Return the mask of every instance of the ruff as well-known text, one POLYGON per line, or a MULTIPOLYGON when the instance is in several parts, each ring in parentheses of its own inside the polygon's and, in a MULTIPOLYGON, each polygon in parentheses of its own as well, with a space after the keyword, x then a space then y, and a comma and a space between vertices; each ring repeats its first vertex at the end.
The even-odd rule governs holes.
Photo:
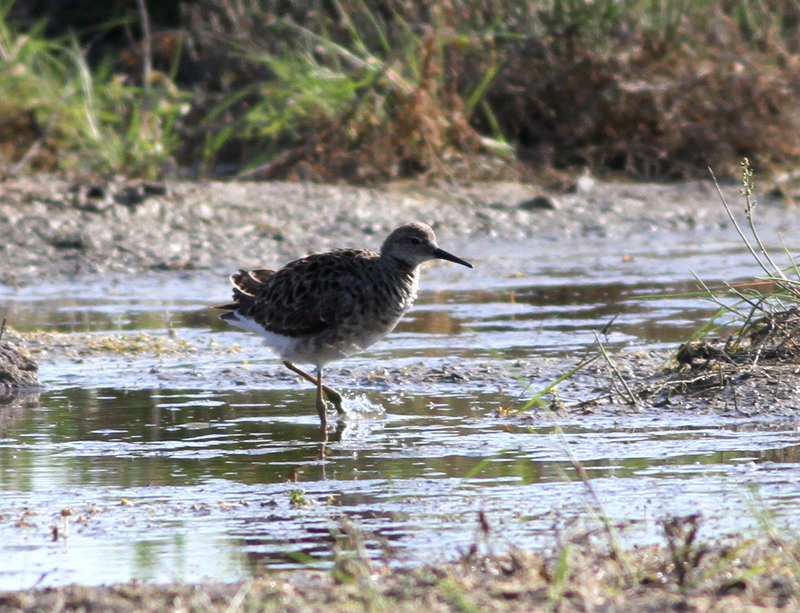
POLYGON ((265 343, 279 355, 287 367, 317 386, 316 406, 323 428, 326 424, 326 405, 322 396, 323 392, 341 414, 341 394, 322 384, 322 371, 327 364, 366 349, 389 333, 412 305, 417 295, 420 265, 428 260, 443 259, 472 268, 471 264, 439 248, 432 229, 424 223, 410 223, 397 228, 386 238, 379 253, 363 249, 340 249, 313 255, 293 261, 277 271, 261 268, 232 274, 233 302, 216 308, 228 311, 220 317, 233 325, 261 335, 265 343), (295 366, 294 362, 315 365, 316 378, 295 366))

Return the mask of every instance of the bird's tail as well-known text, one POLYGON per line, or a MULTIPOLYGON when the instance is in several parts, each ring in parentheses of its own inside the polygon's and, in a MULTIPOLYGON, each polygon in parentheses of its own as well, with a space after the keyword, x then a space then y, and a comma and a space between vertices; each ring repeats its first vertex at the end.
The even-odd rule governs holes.
POLYGON ((269 269, 259 268, 247 271, 243 268, 229 277, 233 286, 233 302, 227 304, 211 307, 215 309, 227 311, 220 316, 223 319, 236 319, 235 311, 247 312, 254 302, 255 297, 266 284, 276 271, 269 269))

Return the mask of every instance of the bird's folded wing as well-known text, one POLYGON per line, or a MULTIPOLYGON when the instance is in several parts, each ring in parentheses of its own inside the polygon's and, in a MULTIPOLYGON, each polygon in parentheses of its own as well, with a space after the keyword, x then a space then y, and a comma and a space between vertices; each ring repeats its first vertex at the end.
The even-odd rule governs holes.
MULTIPOLYGON (((352 290, 347 287, 347 279, 340 279, 322 292, 304 292, 301 288, 294 292, 270 292, 267 310, 265 302, 257 299, 254 308, 254 318, 268 331, 289 336, 296 336, 318 334, 329 328, 336 327, 354 312, 355 300, 352 290)), ((279 289, 270 287, 273 291, 279 289)))

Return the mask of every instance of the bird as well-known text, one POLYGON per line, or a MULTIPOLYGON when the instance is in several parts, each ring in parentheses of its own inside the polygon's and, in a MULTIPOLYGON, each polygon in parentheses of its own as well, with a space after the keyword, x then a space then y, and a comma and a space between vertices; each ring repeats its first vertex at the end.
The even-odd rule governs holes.
POLYGON ((290 262, 278 270, 264 268, 242 269, 229 276, 233 287, 233 302, 213 308, 224 310, 221 319, 237 327, 262 335, 264 343, 280 357, 287 368, 316 386, 316 408, 323 430, 327 423, 327 408, 323 393, 339 413, 343 414, 341 393, 323 384, 323 369, 329 364, 366 349, 390 333, 415 301, 419 286, 420 264, 435 259, 446 260, 472 269, 472 264, 440 248, 432 228, 427 224, 415 222, 399 226, 388 235, 378 253, 365 249, 336 249, 307 256, 290 262), (314 366, 316 377, 296 366, 295 362, 314 366))

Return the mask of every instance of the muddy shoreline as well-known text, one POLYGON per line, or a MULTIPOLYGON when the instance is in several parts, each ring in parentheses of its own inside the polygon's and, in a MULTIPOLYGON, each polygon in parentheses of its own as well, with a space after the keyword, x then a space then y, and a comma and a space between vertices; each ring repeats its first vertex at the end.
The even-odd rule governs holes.
MULTIPOLYGON (((689 235, 699 242, 736 235, 712 181, 673 184, 606 184, 583 178, 570 190, 558 194, 532 184, 501 183, 430 187, 416 183, 370 188, 291 183, 132 183, 123 181, 83 184, 43 176, 0 183, 0 283, 24 290, 25 285, 81 278, 101 278, 123 283, 131 274, 176 274, 219 275, 221 285, 229 272, 241 266, 274 266, 315 251, 344 246, 365 246, 376 249, 388 231, 408 220, 423 220, 435 227, 441 244, 469 259, 494 244, 528 243, 533 253, 557 242, 609 241, 656 245, 689 235)), ((607 368, 595 365, 565 383, 577 397, 589 397, 588 389, 599 389, 594 410, 581 403, 580 410, 624 411, 650 409, 793 414, 800 406, 800 395, 793 383, 798 368, 790 363, 735 371, 700 390, 688 388, 679 393, 680 384, 693 376, 661 369, 669 355, 624 354, 615 357, 622 371, 641 392, 644 405, 629 404, 618 394, 603 393, 604 386, 614 387, 607 368)), ((519 375, 528 380, 559 376, 572 363, 568 360, 523 360, 510 372, 506 365, 477 368, 462 364, 392 370, 356 368, 343 364, 330 371, 335 385, 384 389, 401 385, 451 385, 485 390, 513 386, 519 375)), ((800 210, 787 190, 771 188, 769 195, 760 195, 756 217, 762 233, 789 236, 800 234, 800 210)), ((18 338, 38 360, 103 354, 95 339, 71 335, 68 340, 18 338)), ((250 387, 267 377, 287 377, 278 365, 264 373, 219 372, 217 385, 235 378, 250 387)), ((743 218, 743 199, 737 185, 724 185, 721 190, 730 207, 743 218)), ((174 372, 152 375, 156 386, 183 374, 174 372)))
MULTIPOLYGON (((240 266, 277 265, 311 252, 343 245, 377 248, 386 233, 401 222, 418 219, 433 224, 443 246, 469 259, 494 244, 533 243, 533 253, 557 242, 607 241, 658 245, 678 237, 730 237, 734 231, 711 182, 662 185, 585 183, 570 193, 553 193, 535 186, 509 183, 451 187, 396 185, 378 189, 278 183, 130 184, 77 185, 49 178, 0 183, 0 282, 23 293, 27 285, 101 278, 123 283, 131 274, 219 276, 223 286, 228 272, 240 266)), ((244 603, 255 610, 350 610, 354 602, 390 604, 389 610, 413 610, 422 598, 437 610, 454 610, 455 594, 489 610, 549 610, 554 592, 546 571, 557 561, 554 554, 514 552, 519 556, 551 556, 521 565, 488 557, 422 569, 383 570, 360 559, 342 556, 345 581, 330 573, 291 571, 231 584, 214 582, 170 585, 123 584, 107 587, 68 587, 0 593, 0 610, 75 610, 98 607, 108 610, 233 610, 244 603)), ((552 423, 552 418, 580 419, 587 415, 609 415, 623 423, 627 413, 655 415, 688 411, 735 417, 763 414, 776 421, 796 421, 800 403, 797 363, 761 363, 753 366, 687 365, 681 370, 661 370, 669 356, 658 352, 627 352, 610 356, 615 368, 599 359, 559 385, 557 396, 546 396, 546 405, 515 413, 536 388, 526 389, 519 405, 485 414, 484 419, 533 430, 552 423), (636 396, 636 402, 627 402, 622 379, 636 396)), ((135 355, 150 351, 186 362, 137 372, 135 388, 192 386, 256 388, 283 384, 311 390, 274 361, 267 368, 221 367, 199 377, 192 356, 211 349, 175 337, 48 333, 20 335, 11 329, 7 338, 25 347, 36 360, 81 361, 83 370, 105 360, 120 370, 135 370, 135 355)), ((520 381, 552 382, 579 360, 573 358, 535 358, 474 364, 450 357, 401 367, 343 363, 330 370, 329 383, 353 393, 356 389, 418 391, 457 389, 477 392, 522 390, 520 381)), ((691 593, 667 578, 676 566, 663 546, 636 560, 643 570, 634 584, 614 579, 615 598, 599 596, 573 573, 576 590, 560 601, 564 610, 601 607, 611 611, 640 606, 705 606, 712 602, 767 601, 779 607, 798 593, 794 584, 765 581, 772 575, 697 585, 691 593)), ((799 235, 800 215, 791 197, 763 196, 757 219, 765 234, 799 235)), ((603 565, 615 566, 605 551, 588 551, 580 567, 589 578, 603 565)), ((730 206, 742 210, 737 185, 723 188, 730 206)), ((727 560, 728 546, 713 544, 709 556, 727 560)), ((7 415, 0 398, 0 427, 7 415)), ((17 399, 37 406, 39 397, 17 399)))
MULTIPOLYGON (((84 184, 43 177, 32 177, 0 183, 0 283, 19 287, 46 277, 83 275, 122 276, 142 270, 206 270, 221 274, 240 266, 277 265, 312 252, 338 247, 362 246, 376 249, 390 229, 410 220, 426 221, 435 228, 441 242, 455 251, 464 243, 470 256, 471 245, 493 241, 537 241, 543 250, 554 241, 619 240, 668 240, 671 233, 691 233, 701 242, 707 234, 732 231, 712 181, 668 185, 648 184, 605 184, 590 180, 579 181, 571 192, 557 193, 531 184, 501 183, 430 187, 418 184, 396 184, 377 189, 298 183, 169 183, 150 184, 119 182, 84 184)), ((763 196, 758 218, 764 227, 787 233, 798 225, 792 197, 763 196)), ((741 197, 735 184, 722 188, 732 208, 742 209, 741 197)))

